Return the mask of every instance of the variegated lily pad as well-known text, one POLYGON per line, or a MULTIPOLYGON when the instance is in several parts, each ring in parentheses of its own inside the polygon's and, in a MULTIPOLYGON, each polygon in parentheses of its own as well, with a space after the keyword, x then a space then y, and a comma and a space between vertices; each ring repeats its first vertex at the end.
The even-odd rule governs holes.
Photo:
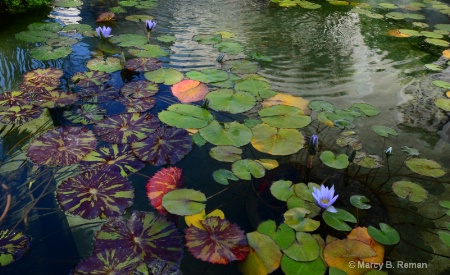
POLYGON ((84 127, 63 126, 48 131, 41 136, 32 141, 27 153, 27 154, 34 163, 41 165, 55 166, 58 165, 64 166, 78 163, 87 153, 96 148, 97 140, 92 131, 84 127))
POLYGON ((8 106, 6 107, 19 106, 28 105, 32 102, 32 97, 30 97, 30 94, 20 91, 13 91, 9 92, 5 92, 1 94, 0 95, 0 106, 8 106))
POLYGON ((130 82, 123 85, 120 90, 123 95, 127 97, 136 98, 145 98, 150 97, 154 95, 158 92, 158 85, 152 82, 147 81, 143 80, 139 80, 139 81, 130 82))
POLYGON ((101 120, 105 118, 106 113, 106 109, 96 104, 84 104, 79 106, 72 110, 66 111, 65 110, 63 114, 65 118, 73 123, 80 123, 85 125, 90 124, 96 123, 96 122, 101 120))
POLYGON ((119 173, 125 177, 130 174, 137 172, 146 165, 141 161, 133 154, 131 150, 131 146, 127 144, 110 144, 109 146, 100 148, 87 154, 80 163, 80 168, 82 171, 95 170, 111 171, 112 172, 119 173))
POLYGON ((125 114, 115 115, 106 118, 93 126, 95 131, 100 138, 108 142, 120 144, 136 142, 145 138, 159 127, 159 120, 150 114, 132 113, 127 113, 125 114))
POLYGON ((144 112, 154 107, 155 103, 155 99, 150 97, 142 98, 141 98, 120 97, 115 100, 125 106, 125 111, 129 113, 138 112, 144 112))
POLYGON ((57 186, 56 193, 57 199, 59 204, 63 210, 71 214, 80 216, 85 219, 106 218, 118 217, 122 215, 127 207, 132 205, 134 197, 134 190, 130 182, 120 174, 105 170, 94 170, 81 173, 64 181, 57 186))
POLYGON ((148 261, 155 258, 170 262, 179 264, 181 260, 183 249, 182 239, 180 234, 174 224, 168 221, 162 216, 147 212, 135 211, 128 220, 127 222, 118 219, 109 221, 102 225, 95 238, 94 251, 102 251, 106 249, 115 249, 119 243, 122 249, 130 253, 137 252, 144 261, 148 261))
POLYGON ((41 107, 53 108, 58 107, 62 107, 67 106, 73 104, 78 101, 78 95, 74 93, 67 92, 54 90, 55 91, 48 91, 38 94, 33 102, 33 104, 37 105, 41 107))
POLYGON ((38 107, 29 105, 25 105, 21 106, 13 106, 8 108, 1 111, 0 112, 0 124, 14 124, 21 125, 38 117, 39 117, 42 112, 42 109, 38 107))
POLYGON ((155 70, 161 68, 161 61, 155 58, 135 58, 127 61, 125 65, 125 68, 132 71, 143 72, 147 72, 155 70))
POLYGON ((21 90, 27 92, 34 92, 36 93, 44 91, 49 91, 53 90, 58 87, 61 83, 60 78, 63 74, 62 70, 54 68, 48 68, 46 69, 37 69, 26 73, 23 77, 24 80, 20 87, 21 90))
POLYGON ((192 150, 192 140, 187 130, 170 127, 165 127, 163 126, 159 128, 145 139, 139 142, 132 143, 132 149, 135 155, 137 155, 141 160, 149 162, 153 165, 157 166, 167 164, 174 164, 180 160, 192 150))
POLYGON ((79 72, 72 76, 72 80, 75 84, 76 86, 81 87, 99 86, 108 81, 111 79, 111 75, 107 73, 98 71, 87 71, 85 72, 79 72))
POLYGON ((92 86, 84 88, 79 92, 78 91, 78 96, 84 101, 90 103, 105 103, 109 102, 113 100, 119 96, 119 89, 113 86, 106 86, 102 85, 100 86, 92 86))
POLYGON ((26 235, 19 231, 15 230, 5 229, 0 230, 0 266, 5 266, 11 263, 20 259, 23 255, 30 247, 30 239, 26 235))

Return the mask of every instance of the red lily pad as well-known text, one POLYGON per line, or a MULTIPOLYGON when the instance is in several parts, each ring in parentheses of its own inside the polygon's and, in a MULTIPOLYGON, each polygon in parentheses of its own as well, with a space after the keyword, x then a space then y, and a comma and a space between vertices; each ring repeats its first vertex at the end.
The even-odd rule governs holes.
POLYGON ((83 172, 62 182, 56 189, 56 194, 59 205, 65 211, 71 214, 80 216, 85 219, 106 218, 118 217, 122 215, 127 207, 132 205, 134 197, 134 190, 130 182, 118 173, 105 170, 94 170, 83 172))
POLYGON ((145 98, 150 97, 154 95, 158 92, 158 85, 155 83, 143 80, 139 80, 141 81, 130 82, 123 85, 120 90, 123 95, 127 97, 138 98, 145 98))
POLYGON ((168 192, 177 188, 182 187, 183 183, 182 174, 182 169, 175 167, 170 167, 168 168, 164 168, 155 173, 152 177, 147 183, 146 188, 147 192, 147 196, 149 199, 151 204, 158 212, 162 214, 166 214, 167 212, 162 205, 162 197, 168 192))
POLYGON ((62 70, 55 68, 49 68, 45 69, 38 69, 28 72, 23 76, 24 82, 19 86, 22 91, 39 93, 40 92, 53 90, 58 87, 61 83, 60 78, 63 74, 62 70))
POLYGON ((192 150, 192 140, 189 134, 189 132, 183 129, 163 126, 159 128, 145 139, 139 142, 135 142, 131 144, 134 154, 138 156, 141 160, 150 162, 153 165, 157 166, 167 164, 174 164, 180 160, 192 150))
POLYGON ((6 109, 2 111, 0 111, 0 124, 14 124, 21 125, 38 117, 39 117, 42 112, 42 109, 38 107, 27 105, 23 105, 25 106, 13 106, 6 109))
POLYGON ((133 275, 137 271, 145 272, 141 274, 148 274, 148 269, 145 263, 136 252, 123 249, 119 248, 114 248, 108 249, 95 253, 79 262, 79 264, 72 270, 71 274, 76 275, 109 274, 113 272, 116 274, 133 275))
POLYGON ((73 93, 61 91, 53 90, 55 91, 46 91, 39 94, 38 94, 33 102, 33 104, 37 105, 41 107, 53 108, 58 107, 65 107, 63 106, 71 105, 78 101, 78 95, 73 93))
POLYGON ((88 71, 84 72, 79 72, 72 76, 72 80, 75 84, 76 86, 81 87, 85 87, 98 86, 103 84, 111 79, 111 75, 105 72, 99 71, 88 71))
POLYGON ((48 131, 32 141, 27 153, 28 157, 36 164, 54 166, 60 165, 64 166, 78 163, 87 153, 96 148, 97 144, 97 140, 92 131, 84 127, 63 126, 48 131))
POLYGON ((100 148, 87 154, 80 163, 80 168, 82 171, 95 170, 99 170, 115 172, 120 174, 125 177, 128 175, 138 171, 146 165, 141 161, 133 154, 131 150, 131 146, 127 144, 124 145, 120 144, 110 144, 109 146, 100 148))
POLYGON ((23 255, 30 247, 30 239, 26 235, 19 231, 15 230, 5 229, 0 230, 0 266, 5 266, 11 263, 20 259, 23 255))
POLYGON ((211 217, 199 222, 204 226, 205 230, 200 229, 194 226, 189 227, 185 231, 186 245, 193 256, 198 259, 216 264, 227 264, 235 260, 242 260, 246 258, 250 250, 244 231, 239 228, 239 226, 219 217, 211 217))
POLYGON ((79 97, 84 101, 90 103, 104 103, 109 102, 118 97, 119 97, 119 89, 116 88, 112 86, 107 87, 105 86, 91 86, 83 89, 79 92, 78 93, 79 97))
POLYGON ((150 114, 132 113, 124 113, 126 114, 115 115, 105 118, 94 126, 94 130, 100 138, 108 142, 120 144, 136 142, 145 138, 151 133, 152 133, 159 127, 159 120, 150 114))
POLYGON ((172 86, 171 90, 174 96, 178 98, 180 102, 185 103, 195 102, 202 100, 209 91, 207 85, 195 80, 191 80, 187 79, 189 80, 184 80, 172 86))
POLYGON ((96 104, 82 104, 84 105, 78 106, 74 109, 68 111, 64 111, 63 116, 68 120, 74 123, 80 123, 85 125, 94 123, 103 119, 104 119, 106 113, 106 109, 96 104))
POLYGON ((8 106, 6 107, 18 106, 29 105, 32 101, 32 97, 31 99, 30 94, 20 91, 13 91, 9 92, 5 92, 1 94, 0 95, 0 106, 8 106))
POLYGON ((143 72, 147 72, 155 70, 159 68, 161 68, 161 61, 156 58, 135 58, 127 61, 125 65, 125 68, 132 71, 143 72))
POLYGON ((113 12, 105 12, 101 13, 97 18, 96 20, 97 24, 99 22, 106 22, 114 20, 116 20, 115 15, 113 12))
POLYGON ((125 112, 129 113, 138 112, 144 112, 154 107, 156 102, 154 98, 149 97, 145 98, 135 98, 121 97, 114 100, 125 106, 125 112))
POLYGON ((148 261, 154 258, 178 264, 181 260, 183 251, 182 239, 180 234, 174 224, 166 220, 163 216, 148 212, 134 211, 130 218, 126 222, 120 219, 111 220, 102 225, 95 238, 94 249, 95 252, 118 247, 119 244, 122 249, 131 252, 137 252, 144 261, 148 261))

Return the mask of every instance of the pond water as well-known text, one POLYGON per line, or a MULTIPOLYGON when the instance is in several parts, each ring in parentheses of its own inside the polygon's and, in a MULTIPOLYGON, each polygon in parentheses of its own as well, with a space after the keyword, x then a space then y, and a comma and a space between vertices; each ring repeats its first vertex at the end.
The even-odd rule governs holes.
MULTIPOLYGON (((186 1, 165 0, 161 1, 142 1, 152 3, 148 8, 137 8, 128 3, 121 6, 127 13, 116 13, 117 20, 106 24, 111 27, 114 37, 124 34, 147 35, 144 23, 126 20, 127 15, 151 15, 158 25, 151 33, 151 43, 168 50, 168 55, 159 57, 163 68, 173 68, 184 74, 211 68, 221 69, 221 64, 215 60, 221 52, 211 44, 200 43, 192 38, 198 35, 213 35, 219 32, 232 34, 230 41, 240 43, 244 50, 236 54, 225 53, 225 60, 247 58, 252 52, 270 57, 271 61, 259 61, 258 75, 266 79, 273 90, 309 100, 325 100, 344 110, 356 103, 365 103, 376 107, 381 113, 376 116, 356 118, 353 123, 366 152, 383 155, 386 148, 393 147, 394 155, 389 158, 390 164, 401 165, 407 156, 400 148, 406 146, 419 150, 421 158, 431 159, 439 163, 446 172, 450 169, 450 132, 447 112, 436 106, 435 98, 445 98, 446 90, 433 84, 434 80, 450 80, 445 58, 441 54, 447 47, 427 43, 423 36, 400 38, 387 35, 390 30, 415 28, 413 22, 427 23, 423 30, 432 30, 436 24, 450 24, 449 16, 432 7, 438 1, 423 1, 424 9, 402 8, 401 12, 419 14, 424 18, 378 18, 355 11, 355 5, 333 5, 324 1, 316 1, 321 8, 282 7, 262 0, 186 1), (371 130, 376 124, 394 128, 399 136, 384 139, 371 130), (424 66, 432 63, 442 65, 442 71, 431 71, 424 66), (157 39, 165 35, 175 37, 173 42, 163 42, 157 39)), ((57 186, 46 187, 45 171, 29 161, 18 167, 0 169, 3 181, 10 185, 13 201, 12 214, 1 223, 2 227, 13 227, 41 193, 45 195, 30 213, 30 221, 17 227, 32 237, 32 247, 26 255, 16 263, 0 268, 0 274, 68 274, 81 258, 91 255, 93 233, 98 229, 98 220, 94 220, 91 226, 79 225, 77 220, 67 219, 55 200, 54 191, 57 186), (34 182, 42 184, 28 191, 27 175, 41 173, 34 182)), ((17 91, 25 73, 40 68, 57 68, 63 71, 61 89, 72 89, 71 77, 77 73, 88 71, 87 62, 106 49, 98 36, 75 36, 79 41, 71 46, 72 52, 67 57, 41 61, 29 54, 40 43, 29 43, 15 38, 16 34, 26 30, 31 23, 56 22, 63 25, 86 24, 94 28, 105 24, 95 22, 99 14, 119 5, 115 0, 85 0, 75 7, 58 7, 33 13, 0 19, 0 92, 17 91)), ((417 181, 428 191, 427 201, 417 204, 401 201, 391 192, 381 198, 357 184, 348 186, 341 185, 342 174, 323 167, 314 172, 317 182, 331 178, 344 198, 356 193, 358 189, 378 204, 379 208, 370 214, 383 216, 374 220, 396 225, 405 241, 388 249, 387 258, 411 262, 426 261, 431 269, 414 269, 419 274, 444 274, 450 269, 448 248, 439 241, 436 233, 428 234, 429 229, 444 228, 442 220, 435 221, 418 217, 439 217, 442 211, 437 202, 449 198, 448 174, 438 179, 418 177, 417 181)), ((305 180, 304 171, 295 164, 305 155, 300 153, 290 157, 277 157, 281 167, 266 172, 265 177, 237 187, 233 186, 221 194, 208 199, 207 212, 219 207, 224 211, 227 219, 237 224, 247 232, 254 230, 259 221, 266 219, 283 220, 283 211, 265 212, 269 209, 279 209, 281 204, 266 194, 271 182, 282 179, 295 181, 305 180), (274 207, 264 208, 261 198, 274 207)), ((198 146, 194 144, 191 152, 174 166, 182 168, 186 187, 202 191, 208 197, 226 188, 214 181, 211 174, 218 169, 230 169, 230 165, 212 160, 209 152, 211 145, 198 146)), ((186 249, 180 269, 186 274, 235 274, 239 272, 235 265, 214 265, 197 260, 186 249)), ((147 164, 139 173, 129 176, 135 188, 135 201, 130 210, 153 211, 145 194, 145 184, 161 167, 147 164)), ((20 155, 22 149, 14 146, 27 135, 8 124, 2 129, 3 161, 10 159, 8 152, 20 155)), ((149 113, 157 114, 172 104, 180 102, 171 94, 170 85, 160 84, 155 106, 149 113)), ((123 74, 118 70, 112 73, 111 86, 120 87, 125 83, 145 79, 142 74, 133 73, 123 74)), ((372 12, 384 15, 391 11, 379 5, 384 1, 364 1, 372 12)), ((257 159, 267 156, 248 146, 244 149, 243 157, 257 159)), ((123 108, 119 103, 106 102, 107 115, 122 113, 123 108)), ((320 139, 329 141, 340 133, 336 129, 319 133, 320 139)), ((125 47, 120 50, 103 54, 120 58, 122 50, 127 60, 133 59, 125 47)), ((59 112, 49 112, 55 123, 68 124, 59 112)), ((241 116, 216 114, 217 119, 228 122, 241 116)), ((185 229, 184 218, 176 221, 181 231, 185 229)), ((396 269, 389 273, 408 274, 412 271, 396 269)), ((407 5, 411 1, 396 1, 395 5, 407 5)), ((249 111, 245 116, 256 117, 256 112, 249 111)), ((305 136, 314 135, 314 129, 309 129, 305 136)), ((6 196, 0 200, 3 209, 6 203, 6 196)), ((354 168, 351 174, 357 175, 360 169, 354 168)), ((442 39, 448 40, 448 31, 442 39)), ((405 177, 415 177, 405 172, 405 177)), ((342 202, 338 206, 349 206, 342 202)))

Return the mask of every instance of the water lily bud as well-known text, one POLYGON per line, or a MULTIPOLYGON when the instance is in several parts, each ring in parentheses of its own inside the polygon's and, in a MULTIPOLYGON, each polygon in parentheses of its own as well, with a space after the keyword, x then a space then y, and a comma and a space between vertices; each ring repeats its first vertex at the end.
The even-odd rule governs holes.
POLYGON ((96 30, 97 34, 102 38, 107 38, 111 36, 110 34, 112 30, 110 27, 102 26, 104 27, 97 27, 96 30))
POLYGON ((309 144, 308 151, 310 155, 315 155, 317 153, 318 149, 318 136, 314 134, 314 135, 311 136, 309 144))
POLYGON ((157 23, 155 22, 157 21, 150 20, 146 20, 146 26, 147 32, 151 32, 153 30, 157 23))
POLYGON ((392 155, 392 147, 390 147, 385 151, 386 157, 388 157, 392 155))

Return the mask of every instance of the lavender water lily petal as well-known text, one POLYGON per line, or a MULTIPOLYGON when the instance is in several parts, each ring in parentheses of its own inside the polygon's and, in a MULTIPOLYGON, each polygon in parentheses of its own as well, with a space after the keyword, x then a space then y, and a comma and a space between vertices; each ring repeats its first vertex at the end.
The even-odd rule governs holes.
POLYGON ((326 187, 322 184, 320 189, 318 189, 314 187, 313 189, 312 196, 314 197, 316 205, 327 211, 334 213, 338 211, 331 205, 337 200, 338 196, 338 195, 334 196, 335 189, 334 191, 334 185, 330 188, 326 187))
POLYGON ((157 24, 156 21, 150 20, 146 20, 146 28, 148 32, 152 31, 156 25, 157 24))
POLYGON ((109 27, 104 26, 100 27, 97 27, 96 30, 97 34, 102 38, 106 38, 110 37, 111 31, 113 30, 109 27))

